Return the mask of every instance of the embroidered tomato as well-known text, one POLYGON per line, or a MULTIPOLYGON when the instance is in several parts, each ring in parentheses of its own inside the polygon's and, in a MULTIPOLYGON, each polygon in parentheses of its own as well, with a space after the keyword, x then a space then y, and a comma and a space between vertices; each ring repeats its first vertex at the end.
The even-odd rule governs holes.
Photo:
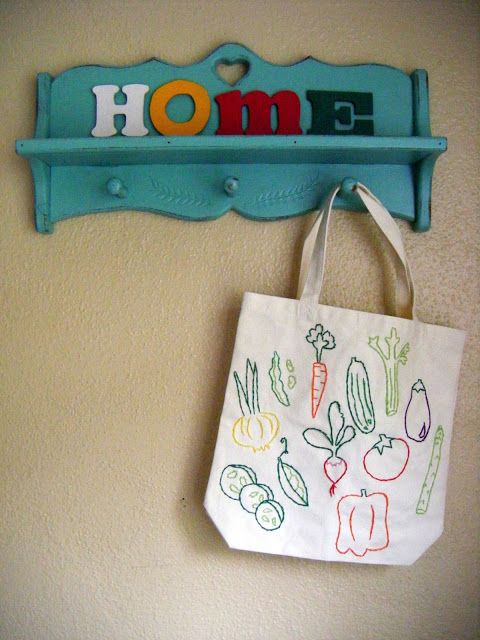
POLYGON ((377 480, 384 481, 389 481, 397 479, 404 471, 408 463, 410 452, 409 446, 405 440, 401 438, 388 437, 384 434, 380 434, 380 440, 374 444, 372 448, 367 451, 363 459, 363 465, 365 470, 368 475, 377 480))

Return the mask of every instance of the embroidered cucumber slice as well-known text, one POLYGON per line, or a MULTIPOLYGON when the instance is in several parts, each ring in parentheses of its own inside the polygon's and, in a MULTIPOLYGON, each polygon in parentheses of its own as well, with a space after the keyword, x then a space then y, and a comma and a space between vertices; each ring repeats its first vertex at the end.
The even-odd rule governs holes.
POLYGON ((277 502, 273 500, 266 500, 259 505, 255 513, 255 516, 258 523, 263 529, 270 531, 278 529, 281 525, 284 519, 284 511, 282 506, 277 502))
POLYGON ((269 487, 260 484, 252 483, 243 487, 240 493, 240 503, 243 509, 250 513, 255 513, 259 505, 263 502, 273 498, 273 493, 269 487))
POLYGON ((222 492, 228 497, 235 500, 239 500, 241 491, 245 486, 256 482, 257 478, 255 472, 250 467, 243 465, 233 465, 235 464, 226 466, 221 474, 220 485, 222 492))
POLYGON ((274 499, 274 494, 270 487, 268 485, 262 484, 259 483, 259 486, 263 488, 267 493, 267 499, 274 499))

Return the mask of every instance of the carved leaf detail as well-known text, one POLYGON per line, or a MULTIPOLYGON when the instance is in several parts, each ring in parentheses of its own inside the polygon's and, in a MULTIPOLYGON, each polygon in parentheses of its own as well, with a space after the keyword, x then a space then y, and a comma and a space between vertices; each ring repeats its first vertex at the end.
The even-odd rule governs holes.
POLYGON ((208 200, 199 196, 191 191, 169 187, 153 179, 151 179, 154 194, 158 199, 169 203, 181 205, 192 205, 200 207, 204 207, 210 204, 208 200))
POLYGON ((255 198, 255 203, 265 205, 276 204, 279 202, 303 198, 307 194, 316 188, 320 182, 318 175, 310 180, 299 185, 295 185, 289 188, 267 191, 260 194, 255 198))

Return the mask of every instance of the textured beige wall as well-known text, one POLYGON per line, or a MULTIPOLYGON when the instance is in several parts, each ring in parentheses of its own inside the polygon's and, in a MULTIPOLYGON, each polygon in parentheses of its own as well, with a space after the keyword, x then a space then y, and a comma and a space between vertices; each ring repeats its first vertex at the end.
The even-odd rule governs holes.
MULTIPOLYGON (((479 76, 478 12, 474 1, 337 1, 262 2, 223 0, 214 2, 3 0, 0 6, 1 83, 1 260, 0 389, 2 532, 0 637, 4 640, 259 640, 351 640, 457 640, 475 637, 478 630, 479 428, 478 396, 479 210, 478 116, 479 76), (58 224, 52 237, 34 232, 31 176, 26 162, 13 153, 15 139, 33 135, 36 72, 56 74, 72 66, 90 63, 131 64, 155 56, 180 64, 193 62, 224 41, 240 41, 273 62, 289 64, 309 54, 332 63, 379 62, 405 69, 426 68, 430 75, 433 134, 449 136, 449 151, 438 163, 433 186, 433 228, 427 235, 414 234, 406 223, 400 225, 417 278, 421 318, 469 331, 457 408, 448 493, 445 535, 411 568, 396 568, 330 564, 228 551, 202 507, 243 290, 293 296, 302 237, 311 220, 307 217, 266 225, 230 214, 217 221, 195 224, 139 213, 96 215, 58 224)), ((376 311, 383 311, 382 277, 372 225, 362 215, 337 216, 324 302, 376 311)))

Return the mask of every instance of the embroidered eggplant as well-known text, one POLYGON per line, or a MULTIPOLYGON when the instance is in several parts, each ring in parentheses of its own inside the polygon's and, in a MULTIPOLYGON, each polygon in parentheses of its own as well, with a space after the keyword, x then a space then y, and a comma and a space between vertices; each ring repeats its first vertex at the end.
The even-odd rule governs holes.
POLYGON ((410 397, 405 413, 404 421, 406 434, 410 439, 418 442, 422 442, 427 438, 431 425, 431 416, 430 407, 426 390, 422 380, 418 379, 416 383, 412 386, 410 397))

